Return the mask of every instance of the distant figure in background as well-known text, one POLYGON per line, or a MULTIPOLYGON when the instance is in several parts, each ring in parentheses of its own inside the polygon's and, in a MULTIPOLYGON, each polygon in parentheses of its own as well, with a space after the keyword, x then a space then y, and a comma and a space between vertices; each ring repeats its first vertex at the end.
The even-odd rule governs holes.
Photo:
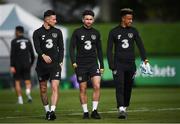
POLYGON ((55 28, 55 24, 57 23, 56 18, 56 13, 52 10, 47 10, 44 14, 44 22, 42 26, 33 32, 33 40, 36 51, 38 54, 38 58, 37 62, 36 71, 38 75, 40 90, 41 99, 46 112, 46 116, 45 119, 50 120, 54 120, 56 119, 55 110, 58 102, 59 96, 59 85, 61 78, 61 73, 64 55, 64 48, 63 37, 62 33, 60 29, 55 28), (52 90, 51 97, 51 106, 49 106, 49 104, 47 92, 47 81, 50 80, 51 84, 51 92, 52 90))
POLYGON ((24 37, 24 28, 21 26, 17 26, 15 30, 15 32, 16 38, 12 40, 11 44, 10 61, 10 70, 13 75, 13 77, 15 80, 15 88, 18 98, 18 104, 23 104, 22 92, 21 87, 21 81, 24 81, 26 86, 26 93, 28 100, 29 104, 30 103, 32 102, 31 91, 31 87, 30 74, 31 68, 33 64, 34 60, 35 59, 32 45, 30 40, 24 37))
POLYGON ((116 95, 117 107, 119 111, 119 119, 123 119, 127 118, 127 115, 126 110, 129 105, 131 96, 132 86, 134 79, 136 70, 135 59, 135 53, 134 49, 135 45, 136 44, 139 49, 141 57, 143 63, 148 65, 148 61, 146 55, 146 54, 143 43, 139 34, 136 28, 132 27, 131 27, 133 20, 133 10, 132 10, 128 8, 125 8, 121 10, 121 21, 119 25, 111 30, 109 34, 108 42, 107 47, 107 56, 109 67, 112 71, 113 73, 114 81, 116 88, 116 95))
POLYGON ((78 89, 79 89, 79 83, 78 83, 76 74, 73 74, 70 78, 71 83, 72 81, 73 88, 78 89))

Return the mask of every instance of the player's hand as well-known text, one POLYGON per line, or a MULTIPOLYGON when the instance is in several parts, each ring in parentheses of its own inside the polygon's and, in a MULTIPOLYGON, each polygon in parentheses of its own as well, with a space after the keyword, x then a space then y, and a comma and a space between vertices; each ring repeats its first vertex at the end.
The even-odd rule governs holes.
POLYGON ((15 72, 16 74, 16 70, 15 67, 10 67, 10 72, 14 74, 15 72))
POLYGON ((47 64, 50 64, 52 62, 51 58, 47 55, 43 54, 42 56, 44 60, 47 64))
POLYGON ((104 69, 100 69, 100 73, 103 74, 104 73, 104 69))
POLYGON ((73 67, 76 68, 77 68, 77 64, 75 63, 73 63, 73 67))
POLYGON ((140 65, 140 70, 142 74, 148 75, 152 75, 153 73, 153 72, 150 65, 148 61, 145 62, 144 60, 140 65))
POLYGON ((146 58, 146 60, 144 60, 144 63, 147 64, 149 62, 146 58))

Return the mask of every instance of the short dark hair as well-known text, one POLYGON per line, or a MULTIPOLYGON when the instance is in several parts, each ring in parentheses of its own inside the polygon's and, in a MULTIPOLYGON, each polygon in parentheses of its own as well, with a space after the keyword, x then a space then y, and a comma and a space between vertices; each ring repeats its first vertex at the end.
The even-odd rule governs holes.
POLYGON ((56 15, 55 11, 51 10, 48 10, 44 12, 44 20, 47 16, 48 17, 52 15, 56 15))
POLYGON ((23 26, 19 26, 21 25, 17 26, 16 27, 16 31, 21 32, 19 33, 24 33, 24 30, 23 26))
POLYGON ((121 8, 120 15, 122 17, 128 14, 133 15, 133 10, 129 8, 123 8, 122 10, 121 8))
POLYGON ((91 10, 85 10, 82 14, 83 17, 87 15, 90 15, 94 17, 94 12, 91 10))

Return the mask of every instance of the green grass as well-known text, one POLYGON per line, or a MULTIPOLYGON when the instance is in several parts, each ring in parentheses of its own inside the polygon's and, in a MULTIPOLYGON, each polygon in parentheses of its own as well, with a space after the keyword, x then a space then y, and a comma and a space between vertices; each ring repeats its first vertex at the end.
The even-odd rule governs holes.
MULTIPOLYGON (((124 122, 122 123, 134 122, 138 122, 136 123, 142 122, 146 123, 151 122, 158 122, 156 123, 165 122, 180 122, 180 88, 134 88, 132 94, 131 104, 128 110, 128 120, 121 120, 117 119, 116 103, 115 98, 114 89, 102 89, 101 93, 101 98, 99 106, 99 111, 101 112, 102 120, 92 120, 94 119, 84 120, 82 118, 82 110, 79 101, 78 92, 80 91, 76 90, 64 90, 60 91, 60 100, 58 104, 56 112, 58 118, 53 122, 62 123, 115 123, 124 122)), ((16 99, 14 91, 10 90, 0 90, 0 122, 18 123, 22 122, 26 123, 28 122, 33 123, 47 123, 52 122, 44 120, 44 110, 40 100, 39 92, 36 88, 33 91, 33 104, 28 104, 20 105, 16 104, 16 99)), ((90 89, 88 90, 89 100, 89 111, 91 108, 91 102, 90 102, 92 90, 90 89)))

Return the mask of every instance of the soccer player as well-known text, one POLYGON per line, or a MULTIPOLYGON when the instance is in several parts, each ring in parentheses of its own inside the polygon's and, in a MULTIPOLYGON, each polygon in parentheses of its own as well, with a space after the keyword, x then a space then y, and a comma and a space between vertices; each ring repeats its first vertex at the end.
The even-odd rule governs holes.
POLYGON ((87 87, 87 82, 90 78, 92 83, 93 88, 92 109, 91 117, 95 119, 99 119, 101 118, 97 110, 100 97, 100 87, 101 75, 103 72, 104 68, 102 50, 101 46, 100 33, 94 28, 92 26, 94 22, 94 12, 90 10, 85 10, 82 15, 83 16, 82 18, 83 26, 82 26, 74 31, 71 39, 70 46, 70 54, 71 60, 77 76, 77 79, 80 84, 80 100, 83 110, 83 119, 87 119, 89 118, 89 114, 87 104, 87 95, 86 91, 87 87), (100 65, 99 67, 98 61, 99 60, 100 65))
POLYGON ((38 53, 38 57, 36 69, 38 76, 40 87, 40 93, 42 102, 46 112, 46 119, 49 120, 55 120, 56 118, 55 112, 56 106, 58 102, 59 92, 59 85, 61 77, 61 69, 63 61, 64 53, 64 47, 63 38, 61 30, 54 27, 57 21, 56 20, 56 13, 52 10, 47 10, 44 14, 44 22, 42 26, 38 29, 34 31, 33 36, 34 45, 37 53, 38 53), (47 81, 50 80, 52 93, 51 96, 51 106, 49 106, 47 91, 47 81))
POLYGON ((113 74, 114 81, 116 88, 116 95, 117 107, 119 111, 119 118, 124 120, 127 116, 126 109, 129 105, 130 101, 132 86, 133 83, 136 70, 135 59, 135 51, 134 53, 135 42, 139 49, 142 61, 146 63, 148 62, 145 51, 144 46, 138 32, 136 28, 132 27, 131 25, 133 21, 133 10, 128 8, 123 8, 125 9, 121 9, 121 21, 120 25, 119 25, 111 30, 109 34, 107 48, 107 56, 109 67, 112 70, 113 74))
POLYGON ((18 98, 18 104, 23 104, 22 92, 21 87, 21 82, 22 80, 25 82, 26 88, 26 93, 28 100, 29 104, 30 103, 32 102, 31 91, 31 85, 30 74, 31 66, 33 65, 34 59, 35 58, 34 55, 33 48, 30 40, 24 37, 24 29, 22 26, 18 26, 15 28, 15 32, 16 38, 12 40, 11 44, 10 61, 10 70, 12 74, 13 72, 13 76, 15 80, 15 88, 18 98))

